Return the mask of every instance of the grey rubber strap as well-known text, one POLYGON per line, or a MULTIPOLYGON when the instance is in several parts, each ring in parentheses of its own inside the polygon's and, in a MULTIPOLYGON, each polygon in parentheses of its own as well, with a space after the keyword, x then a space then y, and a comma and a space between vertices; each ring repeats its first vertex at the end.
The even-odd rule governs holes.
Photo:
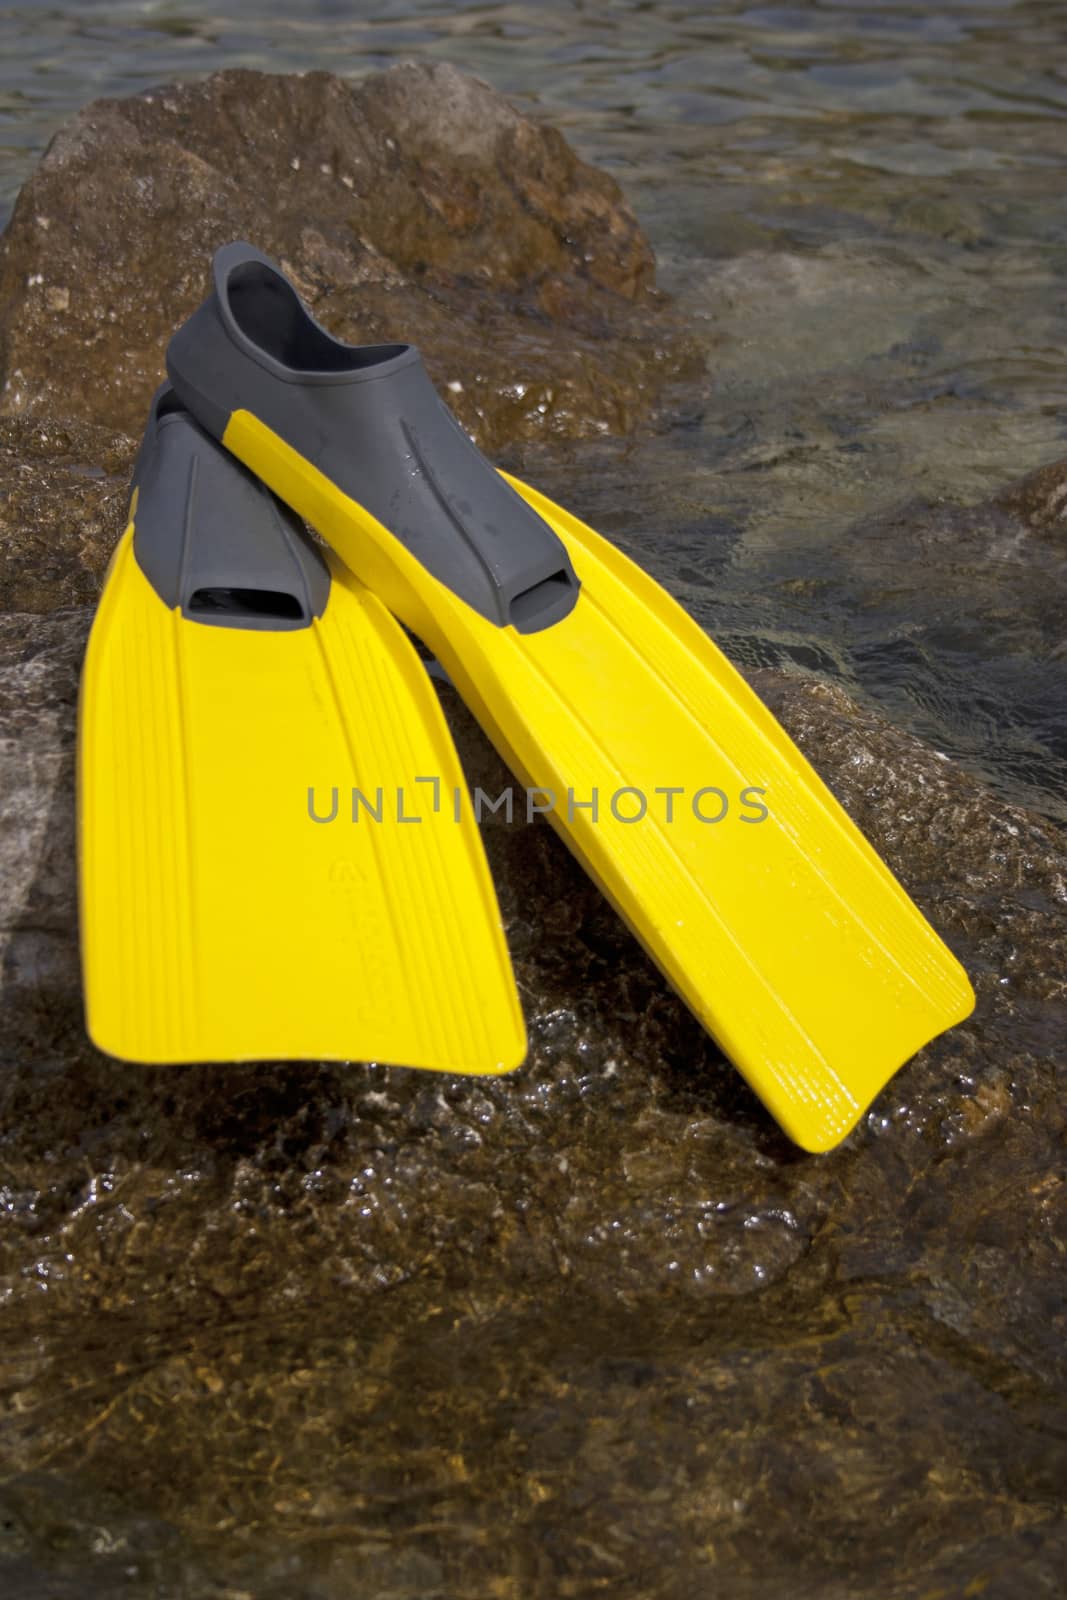
POLYGON ((133 547, 137 563, 162 601, 191 620, 213 626, 264 631, 290 631, 306 627, 325 610, 331 581, 328 567, 294 515, 195 422, 166 384, 154 396, 145 435, 134 469, 133 482, 138 491, 133 547))
POLYGON ((221 439, 233 411, 248 410, 327 476, 343 492, 380 520, 437 579, 491 622, 533 633, 560 621, 575 607, 580 585, 561 540, 479 452, 435 390, 413 345, 349 346, 334 338, 311 316, 278 266, 251 245, 236 242, 216 252, 213 294, 173 337, 167 355, 168 374, 181 400, 211 433, 221 439))

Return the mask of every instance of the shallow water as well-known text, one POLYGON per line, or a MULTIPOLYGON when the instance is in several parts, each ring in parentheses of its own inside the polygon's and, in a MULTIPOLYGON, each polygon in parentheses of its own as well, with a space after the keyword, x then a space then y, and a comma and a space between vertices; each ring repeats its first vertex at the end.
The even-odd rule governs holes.
MULTIPOLYGON (((1063 1349, 1057 1298, 1029 1206, 1043 1206, 1056 1130, 1018 1116, 987 1150, 925 1124, 906 1095, 888 1094, 861 1148, 807 1165, 783 1148, 684 1018, 674 1059, 641 1058, 642 1022, 665 1004, 660 983, 633 974, 615 929, 583 926, 635 1045, 625 1085, 597 1022, 611 1008, 561 984, 559 1013, 541 1017, 531 1070, 505 1085, 457 1084, 373 1069, 122 1071, 85 1051, 13 1074, 0 1149, 1 1309, 12 1321, 0 1367, 4 1454, 23 1468, 0 1484, 0 1560, 16 1600, 99 1595, 408 1600, 608 1594, 690 1600, 699 1551, 722 1561, 724 1596, 912 1595, 916 1561, 929 1560, 931 1593, 1009 1595, 1019 1538, 1063 1501, 1048 1375, 1063 1349), (969 1545, 984 1540, 1009 1577, 965 1588, 969 1545), (715 1120, 723 1100, 748 1149, 740 1169, 715 1120)), ((540 111, 623 183, 708 354, 707 383, 677 395, 644 438, 526 452, 529 475, 642 558, 739 662, 832 676, 1027 804, 1067 816, 1063 559, 1050 540, 1007 541, 991 519, 951 514, 1067 450, 1067 21, 1062 4, 491 5, 382 0, 360 20, 346 4, 88 4, 0 11, 0 199, 7 205, 56 126, 85 101, 225 65, 366 72, 403 57, 451 59, 540 111)), ((946 1082, 993 1054, 1044 1056, 1051 1026, 1037 1005, 980 1046, 962 1029, 944 1047, 946 1082)), ((989 1117, 1010 1090, 982 1079, 989 1117)), ((562 878, 560 926, 579 891, 562 878)))

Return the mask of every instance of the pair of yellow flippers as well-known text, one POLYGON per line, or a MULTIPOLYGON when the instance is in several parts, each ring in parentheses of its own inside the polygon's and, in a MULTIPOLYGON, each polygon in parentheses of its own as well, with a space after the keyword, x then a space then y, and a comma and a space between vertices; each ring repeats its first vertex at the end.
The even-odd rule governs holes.
MULTIPOLYGON (((897 1067, 935 1035, 967 1016, 974 997, 962 969, 764 706, 705 635, 653 580, 593 531, 483 459, 434 390, 411 346, 346 347, 314 322, 275 263, 244 243, 218 251, 212 295, 173 338, 167 369, 177 399, 210 435, 318 530, 345 566, 331 564, 331 601, 310 626, 316 638, 359 607, 363 631, 374 638, 379 677, 368 682, 353 648, 346 675, 324 659, 287 668, 295 625, 272 640, 269 697, 285 712, 274 723, 271 824, 280 898, 255 903, 254 962, 275 1001, 242 1054, 370 1056, 471 1071, 506 1070, 523 1054, 522 1031, 493 898, 476 836, 447 815, 408 851, 404 873, 388 854, 401 828, 375 829, 374 913, 351 924, 326 886, 338 871, 333 825, 294 840, 283 794, 295 764, 285 731, 308 699, 323 712, 321 739, 368 716, 394 727, 406 717, 426 770, 451 785, 457 766, 436 706, 429 706, 397 617, 433 649, 521 784, 537 791, 537 802, 677 989, 792 1138, 807 1150, 834 1146, 853 1125, 897 1067), (270 939, 294 896, 329 970, 313 966, 303 1023, 308 954, 274 956, 270 939), (368 938, 397 1029, 360 1020, 361 959, 368 938), (405 912, 420 908, 417 946, 430 988, 403 969, 405 912), (417 986, 437 1011, 416 1037, 399 1016, 417 986), (468 942, 463 975, 447 922, 468 942), (477 997, 477 1040, 461 989, 477 997), (375 695, 392 682, 387 720, 375 695), (285 980, 295 1005, 282 1026, 285 980)), ((219 797, 200 775, 223 726, 207 722, 204 748, 190 748, 193 720, 187 713, 182 759, 177 763, 203 809, 190 813, 189 798, 174 802, 171 839, 187 817, 186 840, 211 835, 219 797)), ((169 883, 195 885, 204 909, 190 913, 202 936, 225 925, 227 903, 202 858, 168 858, 169 883)), ((356 758, 362 737, 345 736, 357 787, 379 789, 395 770, 370 740, 374 771, 356 758)), ((222 960, 213 1003, 245 1009, 244 992, 222 960)), ((191 631, 206 632, 178 604, 167 620, 185 650, 191 631)), ((241 870, 252 874, 262 858, 262 838, 248 837, 241 870)), ((235 682, 221 724, 238 714, 248 683, 235 682)), ((208 1035, 186 1032, 170 1053, 176 1058, 208 1035)), ((168 960, 161 947, 152 972, 165 984, 168 960)), ((268 748, 267 731, 249 723, 250 741, 268 748)), ((209 975, 187 966, 198 997, 209 975)), ((83 853, 96 827, 83 815, 83 853)), ((185 946, 197 929, 178 917, 185 946)), ((158 853, 158 837, 141 837, 143 850, 158 853)), ((225 829, 211 847, 235 849, 225 829)))

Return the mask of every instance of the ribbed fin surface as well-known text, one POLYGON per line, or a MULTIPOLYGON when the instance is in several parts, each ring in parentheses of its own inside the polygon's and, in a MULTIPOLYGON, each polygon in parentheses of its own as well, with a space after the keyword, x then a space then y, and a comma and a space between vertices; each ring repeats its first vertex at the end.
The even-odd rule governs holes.
POLYGON ((374 1059, 453 1071, 492 1072, 514 1068, 526 1050, 523 1025, 494 895, 477 830, 470 820, 456 824, 449 799, 435 816, 419 776, 438 776, 445 796, 464 779, 437 700, 413 649, 382 605, 336 565, 326 612, 307 629, 257 633, 190 622, 161 603, 133 558, 131 525, 115 557, 90 641, 83 681, 79 757, 83 959, 90 1033, 103 1050, 137 1061, 285 1058, 374 1059), (383 793, 383 821, 351 820, 351 788, 383 793), (337 820, 318 824, 308 814, 309 787, 323 816, 338 790, 337 820), (422 823, 396 822, 396 789, 405 789, 407 813, 422 812, 422 823))

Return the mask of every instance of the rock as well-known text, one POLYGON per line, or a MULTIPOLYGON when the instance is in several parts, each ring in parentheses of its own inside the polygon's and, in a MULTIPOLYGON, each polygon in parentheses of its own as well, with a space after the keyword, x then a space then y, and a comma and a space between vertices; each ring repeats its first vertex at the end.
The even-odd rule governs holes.
POLYGON ((135 448, 132 438, 88 423, 29 416, 0 419, 0 593, 5 611, 45 612, 64 606, 85 605, 96 598, 111 550, 117 541, 127 512, 129 471, 135 448))
POLYGON ((1062 539, 1067 535, 1067 460, 1061 460, 1039 468, 1009 488, 994 502, 998 507, 1023 523, 1026 528, 1035 533, 1057 535, 1062 539))
POLYGON ((59 132, 19 198, 0 246, 0 401, 3 411, 96 424, 137 435, 162 370, 165 341, 206 293, 211 252, 222 242, 244 235, 282 260, 321 319, 343 338, 367 342, 404 339, 418 343, 457 412, 486 449, 523 437, 626 431, 645 415, 665 381, 696 360, 654 293, 651 249, 613 179, 579 160, 559 132, 524 118, 487 85, 448 66, 407 64, 352 84, 322 72, 283 76, 236 70, 132 97, 94 102, 59 132))
MULTIPOLYGON (((996 1576, 1024 1562, 1035 1593, 1065 1554, 1051 1511, 1063 1481, 1063 1106, 1055 1071, 1062 1054, 1063 858, 1058 836, 833 687, 761 674, 756 685, 957 949, 977 982, 978 1013, 906 1066, 844 1148, 813 1161, 789 1147, 546 826, 486 829, 531 1033, 531 1059, 511 1078, 475 1081, 364 1065, 217 1064, 136 1069, 99 1057, 81 1036, 73 889, 73 733, 77 667, 86 614, 0 618, 0 916, 4 997, 0 1288, 9 1322, 3 1457, 11 1552, 0 1572, 11 1591, 78 1593, 113 1589, 112 1554, 121 1541, 128 1593, 146 1599, 181 1570, 190 1592, 248 1592, 274 1600, 401 1586, 396 1592, 721 1595, 793 1592, 902 1595, 928 1567, 956 1589, 1008 1597, 996 1576), (668 1583, 647 1577, 657 1551, 668 1583)), ((505 777, 469 716, 443 691, 468 771, 488 789, 505 777)))
MULTIPOLYGON (((66 617, 6 620, 0 643, 0 731, 19 764, 2 838, 8 1060, 0 1084, 9 1226, 0 1245, 0 1283, 11 1315, 37 1330, 4 1445, 21 1572, 42 1539, 80 1570, 128 1532, 130 1483, 158 1520, 138 1535, 153 1560, 184 1539, 191 1565, 261 1594, 351 1592, 352 1575, 413 1567, 433 1586, 464 1593, 465 1549, 496 1582, 519 1571, 527 1591, 614 1573, 631 1541, 670 1551, 678 1600, 754 1565, 770 1587, 794 1564, 828 1575, 861 1543, 867 1587, 919 1549, 969 1548, 952 1569, 977 1582, 1001 1562, 1064 1466, 1048 1425, 1064 1334, 1055 1309, 1062 1235, 1056 1176, 1064 1123, 1052 1073, 1057 975, 1063 971, 1062 867, 1053 835, 833 688, 763 675, 757 685, 963 955, 979 986, 978 1016, 904 1069, 848 1146, 819 1162, 800 1159, 777 1134, 546 827, 487 832, 531 1025, 531 1061, 508 1080, 469 1081, 371 1067, 226 1065, 136 1071, 102 1059, 78 1038, 71 745, 79 629, 66 617), (240 1544, 213 1535, 219 1503, 239 1526, 263 1525, 252 1570, 240 1544), (89 1504, 68 1473, 90 1448, 95 1462, 89 1504), (799 1523, 785 1485, 813 1481, 799 1523), (483 1530, 507 1523, 507 1549, 483 1542, 483 1530), (45 1496, 55 1452, 68 1464, 45 1496)), ((488 787, 504 777, 472 723, 445 694, 467 764, 488 787)))
POLYGON ((0 889, 0 984, 5 1022, 4 1050, 13 1059, 38 1060, 66 1049, 74 1059, 83 1051, 79 993, 75 867, 75 773, 74 750, 78 678, 89 618, 85 612, 57 612, 42 618, 0 613, 0 889))

